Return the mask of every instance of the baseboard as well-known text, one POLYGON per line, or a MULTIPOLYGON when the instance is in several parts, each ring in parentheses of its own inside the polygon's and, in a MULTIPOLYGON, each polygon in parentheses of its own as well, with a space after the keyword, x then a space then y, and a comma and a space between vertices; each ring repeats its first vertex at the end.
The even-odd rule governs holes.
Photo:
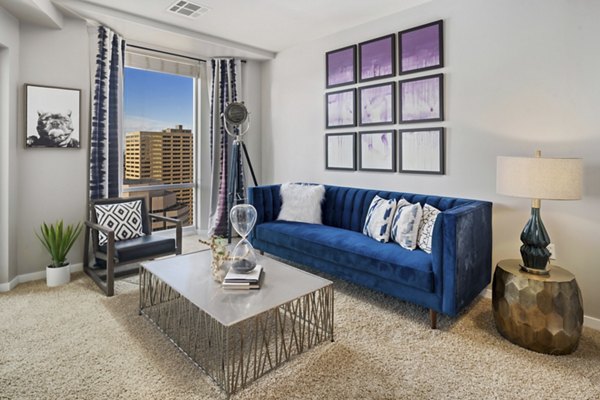
MULTIPOLYGON (((600 331, 600 319, 584 315, 584 319, 583 324, 586 327, 596 330, 600 331)), ((480 296, 488 299, 492 299, 492 290, 489 288, 485 288, 480 294, 480 296)))
MULTIPOLYGON (((19 275, 14 278, 9 282, 0 284, 0 292, 7 292, 15 288, 18 284, 30 281, 45 279, 46 275, 46 270, 40 271, 19 275)), ((76 263, 70 265, 70 269, 71 273, 83 271, 83 263, 76 263)))

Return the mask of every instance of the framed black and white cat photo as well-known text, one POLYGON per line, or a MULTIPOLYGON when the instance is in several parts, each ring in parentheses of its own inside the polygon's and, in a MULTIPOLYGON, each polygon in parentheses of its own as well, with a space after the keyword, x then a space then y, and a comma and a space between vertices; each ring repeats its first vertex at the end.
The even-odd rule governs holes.
POLYGON ((81 112, 81 90, 75 89, 25 84, 26 108, 26 125, 25 148, 80 148, 81 124, 80 116, 81 112))

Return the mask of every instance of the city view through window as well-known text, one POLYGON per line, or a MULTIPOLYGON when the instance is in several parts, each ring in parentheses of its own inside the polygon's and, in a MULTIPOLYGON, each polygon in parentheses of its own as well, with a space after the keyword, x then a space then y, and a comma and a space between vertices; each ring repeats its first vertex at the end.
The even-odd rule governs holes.
MULTIPOLYGON (((181 219, 184 225, 193 225, 194 205, 194 135, 192 130, 194 114, 194 78, 126 67, 124 77, 124 141, 122 197, 145 197, 150 212, 181 219)), ((169 229, 172 225, 161 222, 153 222, 153 230, 169 229)))

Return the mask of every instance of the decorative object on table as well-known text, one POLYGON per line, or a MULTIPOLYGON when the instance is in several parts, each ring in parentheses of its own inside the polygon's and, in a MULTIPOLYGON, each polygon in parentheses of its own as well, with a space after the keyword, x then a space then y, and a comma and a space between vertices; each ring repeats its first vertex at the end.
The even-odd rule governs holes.
POLYGON ((359 51, 359 81, 363 82, 395 76, 396 53, 395 34, 391 34, 382 37, 363 42, 358 45, 359 51))
POLYGON ((498 156, 497 161, 497 172, 496 183, 497 193, 517 197, 524 197, 532 199, 531 215, 521 234, 521 240, 523 244, 520 249, 523 262, 521 266, 527 272, 538 274, 548 274, 548 267, 550 252, 546 247, 551 243, 550 238, 540 217, 541 200, 571 200, 580 199, 582 194, 582 182, 583 170, 582 159, 576 158, 541 158, 541 151, 537 150, 534 157, 510 157, 498 156))
POLYGON ((49 287, 59 286, 70 282, 70 264, 66 258, 68 253, 74 244, 83 227, 82 223, 77 223, 77 225, 64 225, 62 219, 53 224, 42 223, 40 230, 40 234, 36 233, 37 237, 46 249, 51 257, 51 265, 46 267, 46 280, 49 287))
POLYGON ((410 123, 421 122, 444 121, 443 92, 443 74, 437 74, 400 81, 399 83, 400 118, 400 123, 410 123))
POLYGON ((356 44, 343 48, 327 52, 326 55, 326 88, 331 88, 356 83, 356 44))
POLYGON ((281 185, 279 193, 281 198, 281 205, 277 220, 291 221, 315 224, 322 224, 322 205, 325 195, 325 187, 321 185, 301 184, 293 183, 285 183, 281 185))
POLYGON ((80 148, 80 89, 75 89, 25 84, 26 100, 26 148, 80 148))
POLYGON ((367 86, 359 88, 359 126, 387 125, 395 123, 395 82, 389 82, 387 83, 367 86))
POLYGON ((211 236, 208 242, 199 238, 199 242, 206 245, 210 248, 212 256, 211 267, 211 274, 214 280, 220 283, 222 283, 228 271, 227 267, 227 263, 230 259, 227 247, 228 242, 227 238, 224 238, 216 236, 211 236))
POLYGON ((399 39, 400 69, 399 73, 403 74, 419 72, 439 68, 444 66, 443 50, 443 19, 399 32, 399 39))
POLYGON ((399 149, 399 154, 400 162, 399 171, 407 173, 438 174, 445 174, 445 141, 444 128, 423 128, 421 129, 414 129, 400 130, 399 149))
POLYGON ((558 355, 571 353, 577 348, 582 332, 583 318, 582 297, 575 278, 569 271, 554 265, 550 275, 529 274, 520 269, 520 260, 500 260, 495 270, 492 291, 492 299, 494 319, 497 328, 503 337, 520 346, 537 352, 558 355))
POLYGON ((231 253, 230 259, 232 268, 234 272, 243 273, 249 273, 257 266, 257 258, 253 247, 247 238, 248 235, 255 225, 257 217, 257 212, 253 205, 247 204, 238 204, 231 209, 230 215, 230 219, 232 226, 241 237, 241 239, 236 245, 231 253))
POLYGON ((355 105, 356 99, 356 89, 349 89, 340 91, 326 93, 326 129, 335 128, 350 127, 356 125, 356 109, 355 105))
POLYGON ((394 129, 385 131, 369 132, 359 132, 359 170, 371 171, 396 172, 396 138, 394 129))
POLYGON ((325 135, 326 143, 326 157, 325 168, 331 170, 345 170, 356 171, 356 134, 352 132, 350 133, 330 133, 325 135))
POLYGON ((258 264, 252 271, 248 273, 238 273, 232 270, 227 273, 223 281, 222 286, 224 289, 239 290, 253 290, 260 289, 262 277, 264 276, 262 265, 258 264))

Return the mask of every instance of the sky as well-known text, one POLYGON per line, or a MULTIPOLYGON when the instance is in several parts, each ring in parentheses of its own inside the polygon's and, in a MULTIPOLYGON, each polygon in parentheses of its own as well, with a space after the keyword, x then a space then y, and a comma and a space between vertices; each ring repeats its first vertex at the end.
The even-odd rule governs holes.
POLYGON ((141 131, 160 131, 167 128, 173 128, 178 124, 182 124, 184 129, 191 129, 193 118, 193 78, 133 68, 125 68, 124 79, 124 132, 141 131))

